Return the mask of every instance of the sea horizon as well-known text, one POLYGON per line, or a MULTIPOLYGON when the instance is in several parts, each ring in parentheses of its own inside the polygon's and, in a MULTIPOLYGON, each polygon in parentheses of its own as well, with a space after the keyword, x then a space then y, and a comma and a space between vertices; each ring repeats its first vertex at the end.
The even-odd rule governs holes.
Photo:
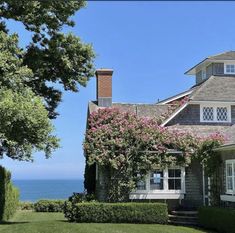
POLYGON ((20 201, 24 201, 35 202, 42 199, 66 199, 74 193, 79 193, 84 191, 83 181, 85 181, 82 179, 13 179, 13 184, 19 189, 20 193, 20 201))

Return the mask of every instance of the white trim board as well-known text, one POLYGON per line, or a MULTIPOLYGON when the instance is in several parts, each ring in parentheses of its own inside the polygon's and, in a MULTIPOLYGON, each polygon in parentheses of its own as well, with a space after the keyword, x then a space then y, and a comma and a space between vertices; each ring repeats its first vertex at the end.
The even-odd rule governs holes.
POLYGON ((235 196, 229 195, 220 195, 221 202, 222 201, 235 202, 235 196))
POLYGON ((161 124, 162 128, 164 126, 177 115, 187 106, 188 106, 189 103, 188 102, 184 104, 176 111, 167 119, 161 124))
POLYGON ((184 92, 180 94, 173 96, 164 100, 158 102, 157 104, 166 104, 172 101, 176 100, 192 93, 193 91, 194 90, 190 90, 185 92, 184 92))

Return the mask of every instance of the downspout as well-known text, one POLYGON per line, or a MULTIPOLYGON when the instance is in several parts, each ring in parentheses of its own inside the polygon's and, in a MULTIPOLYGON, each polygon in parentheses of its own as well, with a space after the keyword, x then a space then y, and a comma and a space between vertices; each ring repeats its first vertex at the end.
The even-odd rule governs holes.
POLYGON ((202 172, 203 180, 202 178, 203 190, 203 206, 207 205, 206 204, 205 195, 205 177, 204 164, 202 166, 202 172))

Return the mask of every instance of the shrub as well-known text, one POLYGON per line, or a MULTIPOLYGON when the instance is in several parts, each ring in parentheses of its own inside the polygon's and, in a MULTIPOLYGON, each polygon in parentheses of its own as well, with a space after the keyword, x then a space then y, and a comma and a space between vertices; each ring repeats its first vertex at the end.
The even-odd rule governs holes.
POLYGON ((21 210, 34 210, 34 203, 30 202, 20 202, 19 205, 18 209, 21 210))
POLYGON ((82 202, 87 202, 94 201, 94 199, 95 199, 93 194, 77 193, 74 192, 68 199, 68 201, 73 203, 74 204, 82 202))
POLYGON ((203 207, 199 209, 199 223, 204 227, 210 229, 215 230, 222 233, 235 233, 235 210, 233 209, 220 208, 212 207, 203 207))
POLYGON ((64 204, 65 201, 63 200, 40 200, 34 204, 34 210, 37 212, 63 212, 64 204))
POLYGON ((18 189, 14 187, 11 181, 11 173, 4 168, 5 167, 0 166, 0 221, 6 221, 13 216, 16 211, 18 207, 19 199, 19 193, 18 189))
POLYGON ((107 223, 157 223, 166 224, 168 220, 168 216, 167 205, 163 203, 102 203, 92 202, 72 204, 71 202, 66 202, 64 210, 65 216, 68 220, 75 222, 84 222, 107 223))

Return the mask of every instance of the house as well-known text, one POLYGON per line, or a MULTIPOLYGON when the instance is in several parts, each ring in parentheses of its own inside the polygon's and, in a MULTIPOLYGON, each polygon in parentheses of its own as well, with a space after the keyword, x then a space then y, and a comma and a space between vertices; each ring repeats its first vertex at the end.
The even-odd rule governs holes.
MULTIPOLYGON (((218 132, 223 133, 226 137, 226 144, 216 149, 215 152, 220 154, 222 159, 221 172, 221 181, 222 185, 221 194, 221 202, 227 205, 232 205, 235 200, 235 51, 230 51, 220 54, 208 57, 184 73, 195 78, 195 85, 186 91, 173 96, 154 104, 144 104, 112 103, 112 78, 113 70, 107 69, 100 69, 96 71, 97 83, 97 100, 89 103, 88 108, 88 115, 99 108, 114 107, 119 109, 124 112, 128 111, 136 114, 140 117, 157 117, 161 116, 169 111, 169 106, 178 101, 188 99, 170 114, 162 123, 161 125, 173 130, 176 129, 183 132, 191 132, 200 136, 208 136, 213 133, 218 132)), ((137 189, 130 193, 130 199, 135 200, 157 200, 167 201, 170 206, 184 205, 194 207, 209 204, 210 179, 207 177, 201 164, 194 162, 188 167, 169 167, 165 169, 156 169, 152 171, 147 175, 146 179, 138 183, 137 189)), ((95 171, 95 191, 98 199, 104 201, 106 193, 105 180, 105 172, 97 166, 95 171)))

